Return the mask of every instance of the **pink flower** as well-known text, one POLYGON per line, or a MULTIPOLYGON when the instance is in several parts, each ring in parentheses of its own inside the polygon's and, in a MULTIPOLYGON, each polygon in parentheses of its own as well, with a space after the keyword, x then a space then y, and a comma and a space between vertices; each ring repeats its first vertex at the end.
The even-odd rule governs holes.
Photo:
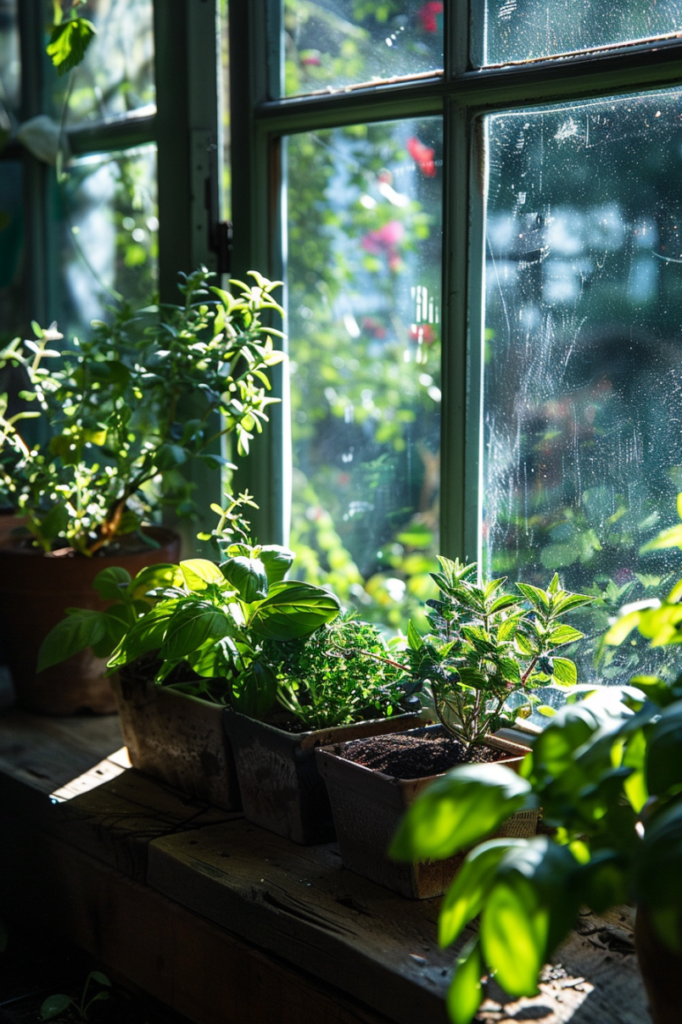
POLYGON ((429 0, 418 10, 417 15, 421 22, 424 31, 431 33, 436 33, 439 27, 438 22, 438 15, 442 16, 444 4, 438 0, 429 0))
POLYGON ((398 221, 390 221, 382 227, 374 231, 368 232, 362 239, 361 244, 364 249, 374 255, 379 255, 385 253, 392 253, 404 237, 404 225, 398 221))
POLYGON ((430 177, 436 177, 436 169, 434 160, 435 150, 427 146, 415 137, 410 137, 407 142, 407 148, 410 155, 418 166, 423 175, 430 177))

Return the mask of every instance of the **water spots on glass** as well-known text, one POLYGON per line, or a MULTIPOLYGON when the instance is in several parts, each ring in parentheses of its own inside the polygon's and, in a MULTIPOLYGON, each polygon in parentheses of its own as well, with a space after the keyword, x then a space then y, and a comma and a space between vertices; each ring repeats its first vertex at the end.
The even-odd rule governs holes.
POLYGON ((317 0, 303 4, 295 0, 283 0, 285 43, 285 76, 284 91, 286 95, 341 89, 391 78, 429 73, 443 67, 443 2, 433 0, 381 0, 375 3, 364 0, 317 0))
POLYGON ((485 0, 485 6, 476 25, 474 54, 477 65, 518 62, 657 38, 675 37, 682 33, 682 0, 630 0, 626 3, 580 3, 571 0, 485 0))
MULTIPOLYGON (((621 603, 650 596, 654 577, 663 586, 679 572, 678 558, 669 552, 641 555, 640 548, 663 526, 675 521, 675 495, 682 487, 682 329, 678 315, 682 294, 682 199, 677 186, 682 160, 681 89, 647 95, 600 100, 488 117, 489 156, 486 247, 481 544, 485 570, 543 585, 556 569, 568 589, 594 594, 596 602, 583 616, 582 626, 592 639, 580 666, 584 681, 596 677, 592 659, 598 637, 621 603)), ((598 670, 600 680, 623 682, 657 656, 636 640, 634 646, 610 650, 598 670)))
POLYGON ((288 179, 288 285, 292 404, 293 481, 292 538, 307 580, 328 580, 346 603, 361 610, 362 615, 396 628, 422 601, 437 548, 439 467, 441 190, 442 123, 437 117, 423 120, 356 126, 293 136, 287 140, 288 179), (432 154, 436 175, 421 174, 409 150, 410 139, 419 139, 432 154), (389 583, 389 579, 403 579, 402 589, 389 583))

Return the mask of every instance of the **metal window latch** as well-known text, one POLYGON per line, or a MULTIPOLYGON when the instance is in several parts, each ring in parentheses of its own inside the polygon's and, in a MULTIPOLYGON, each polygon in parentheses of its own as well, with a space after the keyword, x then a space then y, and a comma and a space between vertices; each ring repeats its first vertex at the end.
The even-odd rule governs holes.
POLYGON ((210 231, 209 245, 212 251, 216 253, 217 259, 217 270, 219 274, 228 274, 231 270, 233 242, 233 225, 231 221, 221 221, 217 222, 211 222, 210 231))
POLYGON ((191 129, 191 186, 192 264, 197 266, 203 263, 221 275, 230 273, 233 239, 232 222, 220 219, 221 211, 221 164, 216 134, 206 129, 191 129))

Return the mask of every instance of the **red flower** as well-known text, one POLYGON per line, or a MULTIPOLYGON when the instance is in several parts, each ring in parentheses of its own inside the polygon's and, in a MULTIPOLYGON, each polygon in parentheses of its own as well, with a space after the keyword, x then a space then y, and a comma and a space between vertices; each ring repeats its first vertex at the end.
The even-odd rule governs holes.
POLYGON ((407 142, 407 148, 410 155, 418 166, 420 170, 425 176, 430 177, 436 176, 436 169, 434 159, 435 150, 427 146, 415 137, 410 137, 407 142))
POLYGON ((423 30, 430 33, 436 33, 438 30, 438 16, 443 14, 444 3, 437 0, 429 0, 417 11, 417 16, 422 23, 423 30))

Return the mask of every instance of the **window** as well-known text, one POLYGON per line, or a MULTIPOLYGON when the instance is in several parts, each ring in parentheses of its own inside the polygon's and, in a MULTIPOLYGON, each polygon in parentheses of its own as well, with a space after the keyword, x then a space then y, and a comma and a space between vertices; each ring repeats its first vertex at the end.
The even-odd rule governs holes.
MULTIPOLYGON (((509 3, 318 2, 304 5, 285 2, 233 6, 233 91, 249 72, 256 91, 234 137, 235 251, 240 270, 249 262, 286 277, 290 366, 279 422, 267 439, 253 487, 274 481, 263 522, 270 536, 290 531, 311 579, 323 569, 363 615, 393 625, 428 595, 428 569, 436 552, 479 560, 485 572, 544 584, 556 569, 568 588, 591 591, 597 599, 581 623, 591 640, 581 666, 583 679, 592 677, 597 637, 617 606, 656 594, 674 573, 675 557, 639 552, 660 528, 675 521, 675 497, 681 483, 679 402, 682 360, 677 294, 682 284, 682 225, 676 186, 682 151, 678 84, 682 3, 583 4, 509 3), (234 43, 247 37, 252 46, 236 55, 234 43)), ((599 677, 613 682, 651 664, 637 646, 609 653, 599 677)))

